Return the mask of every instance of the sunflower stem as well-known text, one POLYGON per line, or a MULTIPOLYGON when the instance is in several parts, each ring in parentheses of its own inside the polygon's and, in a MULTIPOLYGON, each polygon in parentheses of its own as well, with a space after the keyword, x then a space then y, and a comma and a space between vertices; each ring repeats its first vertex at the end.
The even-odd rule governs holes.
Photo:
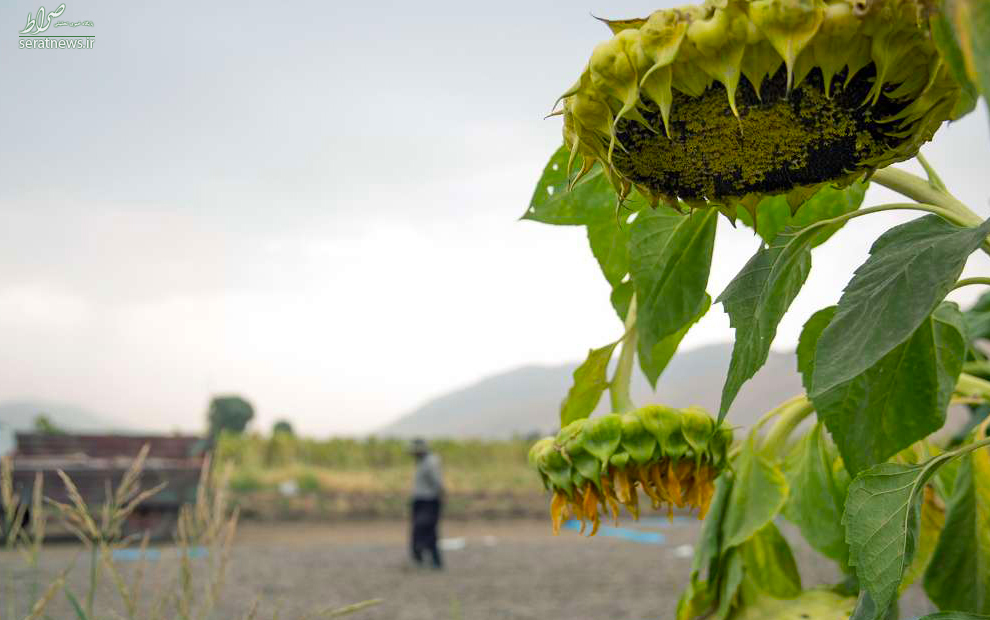
MULTIPOLYGON (((758 433, 762 427, 775 418, 778 418, 778 422, 773 428, 764 443, 766 446, 766 441, 770 439, 770 435, 782 433, 784 428, 789 428, 791 431, 797 423, 799 423, 806 413, 792 425, 790 421, 786 422, 781 422, 780 417, 799 415, 795 412, 809 404, 809 402, 806 394, 802 393, 791 398, 783 402, 770 411, 766 413, 759 419, 750 432, 753 433, 758 433)), ((729 458, 731 459, 738 455, 742 448, 742 444, 738 444, 729 451, 729 458)))
POLYGON ((975 360, 973 361, 965 362, 963 366, 963 372, 972 375, 977 375, 990 376, 990 360, 975 360))
MULTIPOLYGON (((975 227, 983 224, 983 219, 944 189, 939 189, 933 183, 900 169, 888 167, 877 171, 871 176, 872 181, 919 202, 940 207, 948 214, 938 213, 944 218, 958 225, 966 227, 975 227)), ((985 253, 990 254, 990 241, 985 240, 981 247, 985 253)), ((927 161, 921 164, 928 170, 927 161)))
POLYGON ((874 206, 861 209, 844 214, 831 219, 818 221, 809 226, 822 227, 832 224, 836 224, 867 215, 880 212, 898 210, 915 210, 922 211, 938 215, 943 218, 953 222, 965 226, 969 224, 961 224, 959 220, 952 211, 935 204, 921 203, 889 203, 887 204, 874 206))
POLYGON ((962 372, 959 377, 955 389, 955 393, 970 396, 974 396, 982 399, 985 401, 990 401, 990 383, 984 379, 970 374, 967 372, 962 372))
POLYGON ((638 339, 638 334, 636 328, 636 298, 635 293, 631 299, 625 321, 625 333, 619 358, 615 372, 609 386, 610 399, 612 412, 624 412, 633 410, 635 406, 631 397, 630 387, 634 360, 638 339))
POLYGON ((990 278, 986 277, 972 277, 959 280, 954 286, 952 290, 955 290, 966 286, 975 285, 990 285, 990 278))
POLYGON ((791 398, 785 401, 770 411, 766 413, 759 419, 754 427, 755 431, 761 429, 764 425, 768 423, 774 418, 783 413, 793 406, 798 403, 805 402, 807 399, 806 395, 802 393, 791 398))
POLYGON ((775 423, 762 443, 761 450, 774 456, 778 456, 780 451, 784 447, 789 436, 804 419, 814 411, 814 405, 805 397, 791 403, 786 409, 779 414, 775 423))
POLYGON ((945 193, 949 193, 947 188, 941 178, 923 155, 919 152, 916 156, 916 158, 925 171, 930 185, 936 189, 945 193))

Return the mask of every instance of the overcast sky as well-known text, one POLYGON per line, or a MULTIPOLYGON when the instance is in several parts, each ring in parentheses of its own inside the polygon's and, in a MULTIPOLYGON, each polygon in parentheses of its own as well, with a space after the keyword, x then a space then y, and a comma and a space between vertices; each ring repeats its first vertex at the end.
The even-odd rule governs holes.
MULTIPOLYGON (((545 161, 560 143, 560 118, 543 119, 557 96, 575 80, 594 45, 610 35, 588 12, 611 17, 643 16, 659 6, 654 2, 279 2, 169 2, 68 0, 61 20, 93 20, 93 50, 18 50, 16 37, 38 0, 4 0, 0 9, 0 398, 68 401, 141 427, 198 430, 211 393, 236 391, 254 401, 262 428, 284 415, 307 433, 358 433, 372 430, 436 394, 520 364, 569 362, 620 334, 605 285, 580 230, 518 222, 545 161)), ((835 300, 872 241, 886 226, 915 216, 881 214, 859 219, 816 252, 811 277, 779 329, 775 348, 792 349, 804 319, 835 300)), ((943 130, 925 151, 956 194, 984 216, 990 214, 990 140, 985 109, 943 130)), ((717 295, 759 244, 752 233, 720 222, 710 291, 717 295)), ((724 313, 717 307, 685 338, 685 348, 732 338, 724 313)), ((981 255, 967 269, 986 274, 990 261, 981 255)), ((891 201, 894 195, 871 189, 869 203, 891 201)), ((971 286, 956 295, 969 303, 980 291, 971 286)))

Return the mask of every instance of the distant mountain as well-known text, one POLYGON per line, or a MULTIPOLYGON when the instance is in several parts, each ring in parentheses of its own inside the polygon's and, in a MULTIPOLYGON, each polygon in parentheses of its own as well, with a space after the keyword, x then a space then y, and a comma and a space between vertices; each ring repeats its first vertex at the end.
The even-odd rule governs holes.
POLYGON ((44 415, 55 425, 68 431, 83 432, 106 432, 128 430, 119 423, 72 404, 41 401, 7 401, 0 404, 0 455, 13 446, 13 433, 33 429, 35 416, 44 415))
MULTIPOLYGON (((525 366, 492 376, 434 399, 379 430, 378 434, 387 436, 460 437, 497 438, 536 432, 545 434, 557 430, 560 403, 570 386, 576 363, 559 366, 525 366)), ((731 354, 731 343, 707 346, 679 353, 662 376, 655 394, 641 373, 635 373, 632 388, 633 399, 640 404, 658 402, 678 407, 698 405, 715 414, 717 410, 731 354)), ((803 391, 794 355, 771 352, 766 365, 742 388, 727 418, 729 425, 749 427, 764 413, 784 400, 803 391)), ((608 397, 606 393, 599 405, 599 412, 607 410, 608 397)))

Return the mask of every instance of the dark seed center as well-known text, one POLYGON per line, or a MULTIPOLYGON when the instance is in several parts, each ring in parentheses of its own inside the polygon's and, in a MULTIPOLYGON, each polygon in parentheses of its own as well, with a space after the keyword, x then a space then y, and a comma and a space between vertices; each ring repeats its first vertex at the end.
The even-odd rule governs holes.
POLYGON ((829 97, 825 97, 822 74, 816 67, 796 88, 786 91, 786 72, 783 67, 762 82, 759 98, 748 78, 741 76, 736 95, 739 120, 732 114, 724 87, 717 81, 696 99, 675 90, 671 118, 671 139, 666 136, 658 108, 651 100, 643 99, 641 109, 656 134, 638 122, 624 118, 617 123, 617 142, 613 155, 613 165, 629 179, 659 195, 718 201, 751 193, 781 193, 801 185, 810 185, 839 178, 860 169, 862 164, 896 145, 899 140, 886 134, 894 129, 882 120, 901 111, 909 102, 889 100, 882 92, 876 104, 870 105, 869 96, 876 73, 872 64, 858 72, 846 85, 846 70, 833 77, 829 97))

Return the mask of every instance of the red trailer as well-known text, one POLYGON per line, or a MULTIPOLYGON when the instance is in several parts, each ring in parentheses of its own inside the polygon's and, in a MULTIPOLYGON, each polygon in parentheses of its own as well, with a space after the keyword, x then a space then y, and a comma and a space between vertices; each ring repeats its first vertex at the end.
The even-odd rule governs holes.
POLYGON ((24 502, 30 503, 35 476, 40 472, 43 476, 43 496, 65 503, 71 503, 67 490, 57 474, 58 469, 64 471, 77 487, 85 502, 96 512, 105 500, 107 484, 115 488, 143 446, 147 444, 150 448, 140 479, 140 486, 145 490, 167 481, 167 485, 162 491, 145 501, 125 524, 125 534, 149 531, 153 539, 169 538, 174 532, 180 505, 194 502, 206 444, 202 437, 188 436, 88 435, 17 433, 13 458, 15 491, 24 502))

